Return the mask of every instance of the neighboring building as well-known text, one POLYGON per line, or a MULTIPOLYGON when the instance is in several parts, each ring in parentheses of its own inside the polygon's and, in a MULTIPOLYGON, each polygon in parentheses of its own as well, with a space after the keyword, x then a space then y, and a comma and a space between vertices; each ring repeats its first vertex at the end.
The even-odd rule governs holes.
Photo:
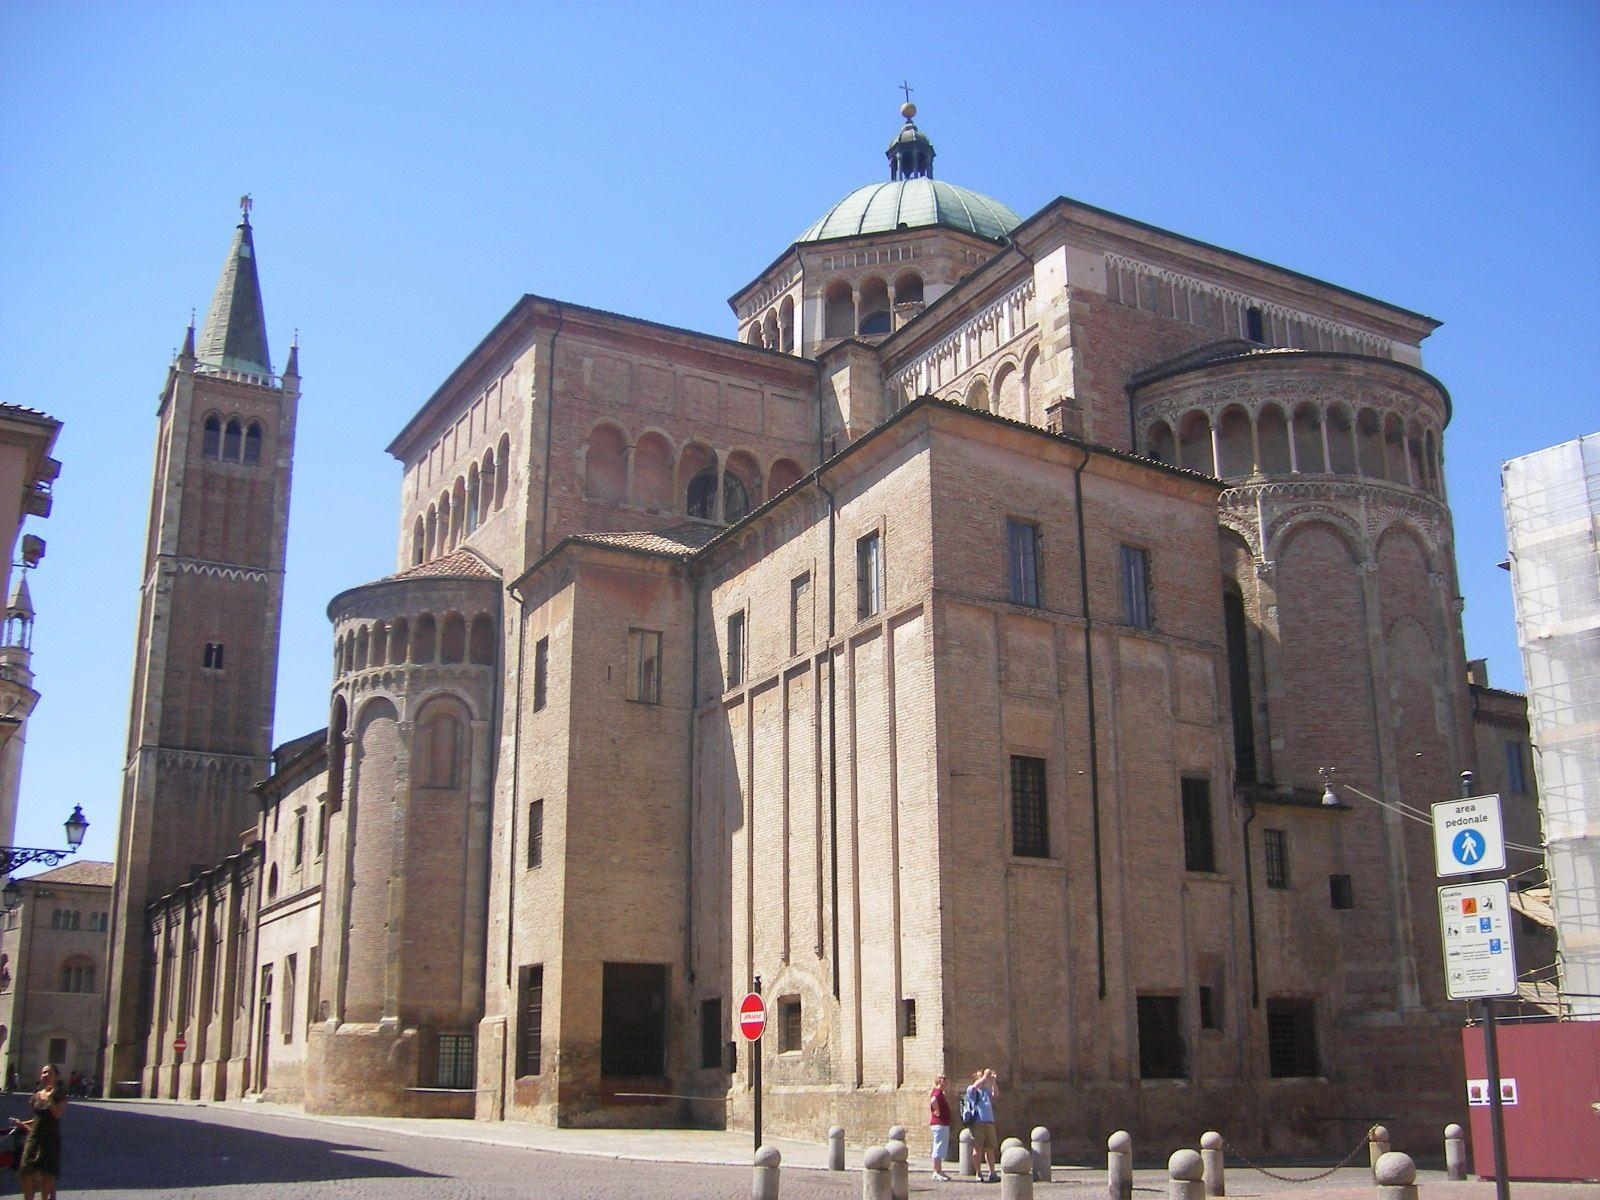
POLYGON ((1502 483, 1518 632, 1527 682, 1536 774, 1549 864, 1550 888, 1564 1013, 1578 1018, 1600 1019, 1600 433, 1505 462, 1502 483))
POLYGON ((113 869, 109 862, 76 861, 19 881, 20 902, 0 919, 0 1047, 7 1078, 31 1082, 45 1062, 57 1064, 64 1079, 74 1072, 95 1076, 104 1022, 103 995, 109 948, 109 922, 113 869))
MULTIPOLYGON (((426 401, 388 448, 402 464, 396 573, 332 599, 334 676, 324 763, 304 738, 280 746, 248 847, 125 921, 130 955, 162 962, 141 1031, 145 1088, 160 1095, 300 1095, 314 1111, 455 1115, 573 1125, 748 1120, 749 1054, 730 1045, 734 1005, 758 979, 769 1002, 767 1127, 814 1136, 836 1120, 856 1130, 920 1120, 927 1079, 993 1065, 1005 1080, 1007 1126, 1049 1125, 1062 1149, 1089 1154, 1118 1125, 1162 1145, 1213 1125, 1254 1149, 1348 1148, 1350 1120, 1399 1116, 1398 1140, 1421 1142, 1464 1114, 1459 1008, 1445 999, 1429 832, 1400 813, 1455 794, 1459 771, 1483 768, 1464 660, 1442 445, 1450 398, 1419 362, 1434 321, 1413 312, 1064 198, 1030 217, 932 176, 933 149, 906 111, 884 182, 846 196, 733 298, 737 341, 526 295, 426 401), (1324 805, 1320 769, 1332 766, 1349 799, 1324 805)), ((283 513, 264 500, 250 512, 280 547, 283 513)), ((156 509, 193 500, 158 481, 156 509)))

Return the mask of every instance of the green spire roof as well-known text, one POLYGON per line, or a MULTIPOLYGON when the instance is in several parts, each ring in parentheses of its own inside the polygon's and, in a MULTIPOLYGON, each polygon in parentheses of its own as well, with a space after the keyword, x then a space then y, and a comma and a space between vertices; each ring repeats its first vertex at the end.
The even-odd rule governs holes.
POLYGON ((198 361, 223 369, 250 374, 268 375, 272 373, 261 294, 249 218, 250 200, 248 196, 241 199, 242 213, 209 310, 200 332, 196 353, 198 361))

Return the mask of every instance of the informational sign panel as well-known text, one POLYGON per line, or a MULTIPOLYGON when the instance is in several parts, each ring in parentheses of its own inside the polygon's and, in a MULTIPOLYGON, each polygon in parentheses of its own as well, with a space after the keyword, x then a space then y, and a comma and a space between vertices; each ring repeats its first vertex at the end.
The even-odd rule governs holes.
POLYGON ((1506 857, 1499 795, 1492 794, 1436 803, 1432 805, 1436 874, 1441 877, 1506 870, 1506 857))
POLYGON ((1438 888, 1447 993, 1452 1001, 1516 996, 1516 977, 1507 882, 1501 881, 1449 885, 1438 888))
MULTIPOLYGON (((1481 1106, 1486 1107, 1491 1104, 1491 1096, 1489 1080, 1485 1078, 1467 1080, 1469 1106, 1481 1106)), ((1513 1077, 1502 1077, 1500 1081, 1501 1104, 1514 1107, 1517 1103, 1517 1080, 1513 1077)))

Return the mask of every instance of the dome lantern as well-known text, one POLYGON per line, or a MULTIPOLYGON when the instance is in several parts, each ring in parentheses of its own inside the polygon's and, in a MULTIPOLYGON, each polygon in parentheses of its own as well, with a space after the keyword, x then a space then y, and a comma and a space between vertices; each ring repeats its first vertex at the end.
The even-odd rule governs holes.
POLYGON ((915 105, 907 101, 900 108, 905 123, 886 151, 890 166, 890 181, 896 181, 917 178, 932 178, 935 150, 930 140, 918 129, 913 120, 917 110, 915 105))

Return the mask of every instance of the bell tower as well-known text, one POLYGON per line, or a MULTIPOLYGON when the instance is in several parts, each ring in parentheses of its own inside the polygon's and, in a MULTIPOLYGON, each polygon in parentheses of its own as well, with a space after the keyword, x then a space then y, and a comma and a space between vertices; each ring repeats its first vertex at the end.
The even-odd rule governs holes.
MULTIPOLYGON (((155 462, 139 611, 116 866, 107 1011, 106 1089, 139 1078, 143 1094, 151 1094, 145 1072, 153 950, 145 924, 145 905, 236 850, 259 816, 252 784, 269 775, 292 460, 299 389, 298 347, 291 347, 283 374, 272 373, 247 195, 210 308, 197 336, 192 320, 159 397, 155 462)), ((226 1079, 207 1080, 205 1090, 224 1094, 226 1079)))

